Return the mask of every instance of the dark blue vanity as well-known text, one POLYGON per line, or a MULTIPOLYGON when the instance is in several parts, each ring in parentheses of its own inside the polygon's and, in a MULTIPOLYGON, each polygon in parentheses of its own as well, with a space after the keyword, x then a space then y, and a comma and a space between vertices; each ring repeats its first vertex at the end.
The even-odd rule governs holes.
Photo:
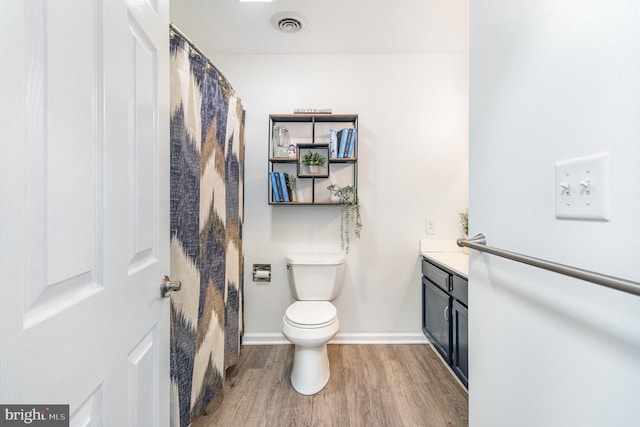
MULTIPOLYGON (((447 256, 429 255, 423 255, 422 262, 422 330, 436 349, 450 366, 463 383, 468 387, 468 279, 463 273, 449 266, 446 262, 447 256)), ((467 258, 464 254, 458 255, 467 258)))

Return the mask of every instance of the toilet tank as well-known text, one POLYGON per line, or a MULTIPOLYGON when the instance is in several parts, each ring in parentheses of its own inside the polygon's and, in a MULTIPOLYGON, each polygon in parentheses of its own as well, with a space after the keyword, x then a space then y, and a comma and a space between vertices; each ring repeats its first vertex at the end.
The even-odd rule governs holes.
POLYGON ((289 283, 293 297, 297 300, 309 300, 330 301, 336 298, 339 294, 341 290, 344 276, 345 256, 342 254, 307 254, 303 255, 290 255, 286 257, 289 283))

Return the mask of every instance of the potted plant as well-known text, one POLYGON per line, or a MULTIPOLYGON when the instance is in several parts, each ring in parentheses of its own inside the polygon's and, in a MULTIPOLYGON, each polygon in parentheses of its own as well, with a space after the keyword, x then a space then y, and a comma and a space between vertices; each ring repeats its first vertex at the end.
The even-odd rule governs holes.
POLYGON ((317 174, 320 168, 326 164, 326 158, 319 153, 310 151, 307 151, 303 156, 300 161, 301 164, 309 167, 309 172, 312 174, 317 174))
POLYGON ((465 238, 468 236, 468 209, 466 209, 465 212, 459 213, 460 223, 463 234, 465 238))
POLYGON ((326 188, 331 192, 330 197, 330 199, 332 203, 340 203, 341 199, 340 196, 340 192, 341 188, 336 184, 332 184, 326 188))
POLYGON ((340 202, 342 206, 341 215, 341 223, 340 227, 341 235, 341 246, 348 254, 351 235, 351 228, 353 228, 354 235, 358 238, 360 238, 362 223, 360 213, 360 206, 356 188, 352 186, 346 186, 340 189, 340 202))
POLYGON ((298 196, 297 181, 296 177, 293 176, 289 174, 285 174, 286 184, 290 191, 292 200, 289 201, 293 202, 297 202, 298 200, 298 196))
MULTIPOLYGON (((460 213, 459 214, 461 229, 463 234, 463 238, 467 239, 468 235, 468 210, 467 208, 464 212, 460 213)), ((469 252, 467 247, 463 247, 463 251, 465 254, 469 252)))

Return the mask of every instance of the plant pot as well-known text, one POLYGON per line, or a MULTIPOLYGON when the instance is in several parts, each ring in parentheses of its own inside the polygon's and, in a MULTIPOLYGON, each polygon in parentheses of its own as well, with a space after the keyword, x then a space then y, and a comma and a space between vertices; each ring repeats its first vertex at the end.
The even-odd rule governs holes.
POLYGON ((312 174, 318 174, 319 172, 319 165, 309 165, 309 173, 312 174))

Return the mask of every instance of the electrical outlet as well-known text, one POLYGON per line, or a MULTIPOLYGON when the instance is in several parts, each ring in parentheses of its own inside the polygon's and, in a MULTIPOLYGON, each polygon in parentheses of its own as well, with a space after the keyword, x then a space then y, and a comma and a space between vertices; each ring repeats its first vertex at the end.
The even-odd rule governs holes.
POLYGON ((431 235, 435 234, 435 221, 432 219, 429 218, 425 220, 425 233, 429 235, 431 235))

